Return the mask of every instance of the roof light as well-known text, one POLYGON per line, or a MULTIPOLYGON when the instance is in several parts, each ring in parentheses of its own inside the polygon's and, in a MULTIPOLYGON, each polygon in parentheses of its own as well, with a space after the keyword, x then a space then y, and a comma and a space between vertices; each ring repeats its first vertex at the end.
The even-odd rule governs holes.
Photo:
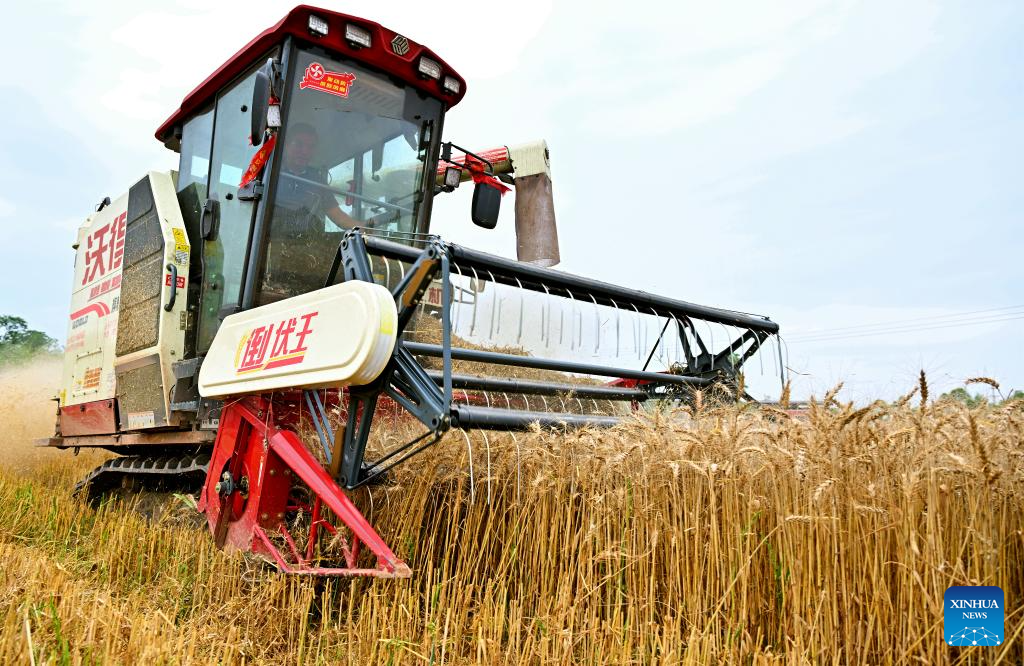
POLYGON ((355 24, 348 23, 345 27, 345 38, 351 46, 356 48, 363 47, 370 47, 372 43, 371 40, 371 35, 369 31, 355 24))
POLYGON ((452 76, 445 76, 443 82, 443 87, 446 91, 456 95, 459 94, 461 88, 461 84, 459 80, 452 76))
POLYGON ((419 59, 418 64, 418 72, 423 76, 437 80, 441 78, 441 67, 439 63, 431 59, 424 56, 419 59))
POLYGON ((308 21, 308 28, 311 34, 318 36, 326 36, 328 33, 328 24, 326 20, 320 17, 310 14, 308 21))

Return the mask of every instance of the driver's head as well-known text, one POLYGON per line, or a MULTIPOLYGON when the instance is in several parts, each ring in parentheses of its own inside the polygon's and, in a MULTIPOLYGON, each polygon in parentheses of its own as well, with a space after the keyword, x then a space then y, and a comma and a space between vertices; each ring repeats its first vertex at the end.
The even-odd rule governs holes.
POLYGON ((301 171, 309 166, 314 154, 318 138, 316 130, 312 125, 305 123, 297 123, 287 128, 287 139, 285 145, 284 157, 285 167, 290 171, 301 171))

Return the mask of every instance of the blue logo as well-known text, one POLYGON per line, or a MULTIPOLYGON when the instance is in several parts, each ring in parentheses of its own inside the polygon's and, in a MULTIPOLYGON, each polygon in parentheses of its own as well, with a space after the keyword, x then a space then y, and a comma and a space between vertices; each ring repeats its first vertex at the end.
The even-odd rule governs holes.
POLYGON ((948 588, 944 595, 944 640, 948 646, 1000 646, 1004 639, 1004 594, 1002 589, 996 586, 954 586, 948 588))

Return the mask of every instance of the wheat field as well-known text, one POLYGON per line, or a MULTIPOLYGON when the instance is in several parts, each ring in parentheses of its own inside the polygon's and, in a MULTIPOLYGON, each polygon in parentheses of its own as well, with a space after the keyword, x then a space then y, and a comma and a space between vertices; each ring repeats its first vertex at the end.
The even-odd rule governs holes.
POLYGON ((357 498, 378 531, 414 569, 411 580, 317 580, 282 576, 246 557, 218 552, 183 502, 150 521, 114 500, 94 509, 70 496, 71 485, 102 459, 102 454, 41 452, 28 444, 52 429, 57 364, 43 363, 0 375, 0 664, 170 663, 385 664, 1024 663, 1024 408, 1019 404, 970 410, 958 403, 928 400, 919 389, 894 404, 846 405, 824 395, 801 420, 769 408, 701 408, 654 415, 608 431, 511 435, 450 434, 440 445, 396 471, 389 484, 357 498), (947 647, 942 638, 942 592, 951 585, 1001 585, 1006 595, 1006 641, 997 648, 947 647))

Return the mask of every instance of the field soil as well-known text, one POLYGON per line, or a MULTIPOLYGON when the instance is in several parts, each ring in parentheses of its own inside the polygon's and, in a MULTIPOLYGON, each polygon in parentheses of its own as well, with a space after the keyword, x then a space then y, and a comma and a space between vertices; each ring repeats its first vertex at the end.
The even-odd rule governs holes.
POLYGON ((74 483, 109 454, 41 451, 31 441, 52 433, 60 362, 47 360, 0 372, 0 664, 156 663, 411 664, 1024 663, 1024 405, 968 408, 959 403, 922 400, 920 387, 894 404, 847 405, 825 395, 800 419, 770 408, 694 408, 639 418, 608 432, 449 435, 439 445, 395 471, 386 484, 356 498, 382 536, 414 569, 409 580, 321 580, 284 576, 248 556, 218 552, 184 496, 151 519, 137 513, 132 496, 91 506, 70 494, 74 483), (949 647, 943 637, 943 592, 951 585, 999 585, 1005 591, 1005 637, 994 647, 949 647))

